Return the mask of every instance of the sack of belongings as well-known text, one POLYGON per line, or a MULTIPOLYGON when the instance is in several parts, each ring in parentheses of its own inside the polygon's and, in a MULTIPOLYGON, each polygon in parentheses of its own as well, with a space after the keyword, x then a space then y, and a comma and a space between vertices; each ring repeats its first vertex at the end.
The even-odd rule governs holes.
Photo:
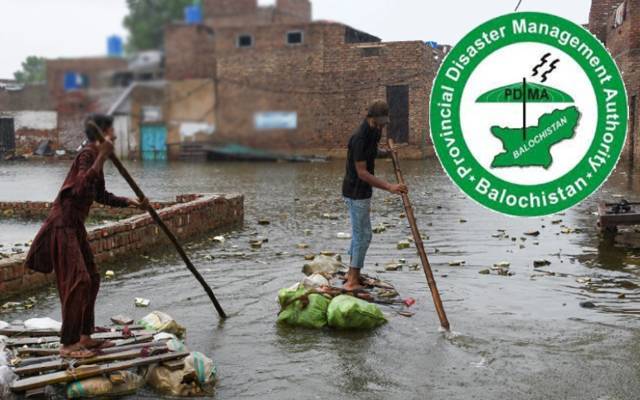
POLYGON ((339 295, 331 300, 327 312, 329 326, 342 329, 371 329, 386 323, 387 321, 382 312, 376 305, 354 297, 346 295, 339 295))
POLYGON ((189 396, 200 396, 210 394, 213 390, 215 384, 217 371, 212 360, 201 353, 197 352, 192 352, 184 360, 184 368, 173 371, 166 367, 161 365, 156 366, 151 369, 147 377, 147 383, 160 393, 165 395, 186 397, 189 396))
POLYGON ((310 262, 304 265, 302 271, 307 276, 319 273, 332 275, 339 271, 344 270, 343 264, 341 262, 337 257, 333 257, 322 255, 318 255, 310 262))
POLYGON ((153 311, 138 322, 141 325, 147 330, 170 333, 175 335, 179 338, 183 338, 186 331, 184 327, 178 324, 172 317, 165 313, 160 311, 153 311))
POLYGON ((278 296, 278 300, 281 307, 281 310, 278 316, 278 322, 294 326, 320 329, 327 325, 327 311, 330 301, 323 294, 312 293, 303 287, 295 289, 280 289, 278 296))
POLYGON ((120 396, 134 393, 144 385, 144 380, 137 374, 127 371, 119 371, 109 375, 109 377, 95 377, 69 383, 66 388, 67 398, 71 399, 96 397, 103 396, 120 396))

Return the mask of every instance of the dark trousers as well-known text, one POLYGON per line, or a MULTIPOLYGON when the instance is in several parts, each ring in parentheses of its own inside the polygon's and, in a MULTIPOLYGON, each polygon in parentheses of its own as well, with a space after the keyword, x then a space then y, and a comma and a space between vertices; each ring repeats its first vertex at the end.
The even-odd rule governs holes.
POLYGON ((97 270, 84 228, 77 228, 59 227, 54 229, 52 241, 54 260, 54 268, 56 275, 57 286, 61 303, 62 317, 61 344, 70 345, 80 341, 80 335, 89 335, 93 333, 95 326, 94 308, 100 284, 100 276, 97 270))

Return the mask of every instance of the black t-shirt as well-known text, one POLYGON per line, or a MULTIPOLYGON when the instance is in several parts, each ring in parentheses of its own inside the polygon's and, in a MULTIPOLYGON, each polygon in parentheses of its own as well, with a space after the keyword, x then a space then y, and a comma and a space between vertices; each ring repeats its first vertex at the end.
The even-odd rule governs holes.
POLYGON ((351 137, 349 141, 346 165, 346 173, 343 182, 342 192, 343 196, 353 199, 367 199, 372 197, 372 186, 358 178, 355 163, 359 161, 366 161, 366 168, 369 173, 374 174, 375 164, 375 159, 378 153, 378 145, 381 138, 381 130, 371 128, 365 119, 358 129, 351 137))

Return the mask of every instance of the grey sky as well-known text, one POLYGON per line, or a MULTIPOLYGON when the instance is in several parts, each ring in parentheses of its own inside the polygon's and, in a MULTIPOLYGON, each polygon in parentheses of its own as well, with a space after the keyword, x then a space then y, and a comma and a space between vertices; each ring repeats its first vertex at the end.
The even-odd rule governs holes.
MULTIPOLYGON (((0 0, 0 13, 3 17, 0 27, 0 45, 3 51, 0 60, 0 78, 11 78, 24 59, 31 54, 50 58, 100 55, 106 53, 106 38, 112 34, 127 35, 121 23, 127 12, 126 0, 0 0)), ((314 19, 339 21, 378 36, 387 41, 410 40, 432 40, 442 43, 453 44, 474 27, 493 17, 513 11, 518 0, 313 0, 314 19)), ((524 0, 520 10, 542 11, 556 14, 578 23, 587 23, 591 0, 524 0)), ((275 0, 259 0, 259 4, 273 4, 275 0)))

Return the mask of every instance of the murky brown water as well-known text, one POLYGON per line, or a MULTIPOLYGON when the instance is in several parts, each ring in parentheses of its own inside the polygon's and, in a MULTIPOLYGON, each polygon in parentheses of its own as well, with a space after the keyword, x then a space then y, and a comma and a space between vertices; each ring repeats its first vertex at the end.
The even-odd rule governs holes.
MULTIPOLYGON (((442 172, 436 160, 402 163, 421 230, 430 237, 426 242, 446 310, 456 335, 448 338, 438 331, 438 322, 422 271, 404 271, 379 274, 396 285, 402 295, 417 298, 414 318, 397 317, 389 308, 390 323, 371 333, 344 333, 290 329, 276 326, 276 291, 301 279, 302 255, 327 249, 345 254, 349 241, 336 238, 336 232, 349 232, 348 218, 339 193, 344 163, 300 164, 129 164, 130 171, 151 198, 166 199, 187 192, 244 192, 246 217, 244 226, 229 233, 225 246, 205 240, 190 244, 193 259, 231 317, 221 324, 202 289, 172 253, 150 254, 151 259, 138 257, 114 267, 117 279, 103 282, 97 308, 98 321, 106 321, 114 312, 140 317, 153 308, 169 312, 188 328, 188 345, 213 357, 218 366, 220 379, 216 399, 426 399, 640 399, 640 295, 639 286, 640 233, 625 231, 613 243, 599 238, 595 229, 595 201, 620 195, 630 199, 640 197, 638 174, 621 167, 596 196, 565 215, 544 218, 518 219, 499 216, 463 197, 442 172), (499 261, 509 261, 515 276, 482 275, 477 272, 499 261), (256 234, 270 238, 261 250, 252 251, 248 242, 256 234), (553 264, 540 270, 555 272, 554 276, 533 271, 533 259, 547 259, 553 264), (151 309, 136 309, 132 302, 137 295, 151 299, 151 309), (500 228, 517 241, 492 237, 500 228), (528 230, 540 230, 540 237, 520 239, 528 230), (579 229, 579 233, 561 234, 561 225, 579 229), (594 301, 596 309, 580 308, 580 301, 594 301), (449 267, 451 260, 466 260, 464 267, 449 267), (257 218, 271 219, 271 226, 258 226, 257 218), (322 219, 324 213, 339 214, 339 220, 322 219), (310 250, 296 249, 299 242, 309 243, 310 250)), ((66 164, 0 164, 0 200, 52 200, 66 172, 66 164)), ((392 259, 406 258, 409 263, 419 261, 413 249, 396 250, 396 242, 410 235, 399 198, 386 204, 386 193, 374 193, 373 224, 386 221, 396 225, 375 236, 367 260, 366 272, 373 273, 392 259)), ((0 244, 28 240, 38 228, 37 224, 3 220, 0 224, 0 244)), ((0 315, 5 320, 43 316, 60 317, 55 293, 32 310, 0 315)), ((131 193, 112 168, 107 175, 108 187, 116 193, 131 193)), ((391 165, 381 160, 377 172, 391 179, 391 165)), ((140 398, 156 398, 152 392, 141 392, 140 398)))

